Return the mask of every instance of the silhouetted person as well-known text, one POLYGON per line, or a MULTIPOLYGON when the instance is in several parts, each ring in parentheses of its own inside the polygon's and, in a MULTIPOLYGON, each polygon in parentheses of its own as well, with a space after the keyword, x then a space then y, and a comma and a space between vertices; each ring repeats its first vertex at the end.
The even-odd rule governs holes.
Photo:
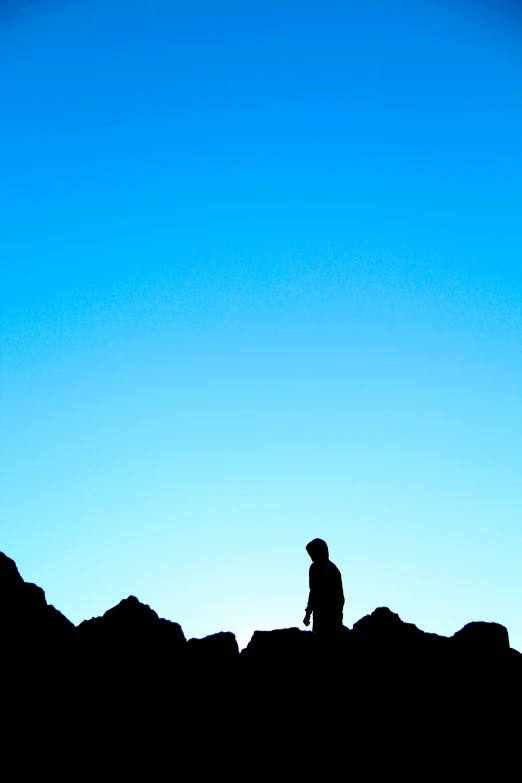
POLYGON ((312 560, 309 572, 309 584, 310 590, 308 603, 305 616, 303 621, 306 627, 310 624, 310 619, 313 614, 313 632, 322 637, 332 637, 341 631, 343 626, 343 617, 344 597, 341 574, 338 568, 329 558, 328 546, 324 540, 317 538, 308 543, 306 549, 312 560))

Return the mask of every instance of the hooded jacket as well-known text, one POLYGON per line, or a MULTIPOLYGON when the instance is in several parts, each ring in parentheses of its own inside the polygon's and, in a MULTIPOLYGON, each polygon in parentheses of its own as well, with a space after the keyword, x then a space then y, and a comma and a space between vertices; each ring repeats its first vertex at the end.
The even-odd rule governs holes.
POLYGON ((309 584, 310 590, 308 603, 306 611, 313 614, 315 632, 317 621, 335 625, 342 622, 344 597, 341 573, 337 567, 329 558, 328 546, 323 539, 315 539, 307 545, 306 549, 313 561, 309 570, 309 584))

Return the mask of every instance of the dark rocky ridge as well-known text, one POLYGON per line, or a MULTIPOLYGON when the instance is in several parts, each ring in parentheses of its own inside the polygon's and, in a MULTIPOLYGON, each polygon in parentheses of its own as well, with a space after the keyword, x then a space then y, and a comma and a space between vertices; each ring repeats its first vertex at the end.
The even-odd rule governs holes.
MULTIPOLYGON (((0 606, 2 693, 14 716, 23 704, 25 718, 18 739, 53 747, 59 736, 73 755, 99 759, 101 751, 121 768, 139 762, 151 763, 148 752, 158 761, 175 752, 177 767, 214 764, 256 758, 268 765, 287 760, 295 767, 301 763, 339 764, 345 754, 391 745, 406 749, 412 757, 448 764, 457 757, 471 764, 469 754, 486 750, 497 765, 518 747, 521 730, 519 705, 522 697, 522 655, 510 647, 507 629, 495 623, 471 622, 449 638, 423 632, 383 606, 360 620, 334 644, 325 645, 310 632, 295 628, 255 632, 247 647, 240 653, 233 633, 223 633, 187 641, 179 624, 163 619, 132 595, 100 617, 85 621, 76 627, 46 601, 43 589, 23 581, 13 560, 0 553, 0 606)), ((373 754, 370 767, 381 764, 383 753, 373 754)))
POLYGON ((32 583, 25 582, 19 573, 15 562, 0 552, 0 624, 4 644, 12 643, 17 645, 22 642, 26 643, 32 641, 44 644, 54 641, 61 641, 73 635, 75 626, 65 616, 54 607, 47 604, 43 589, 32 583))

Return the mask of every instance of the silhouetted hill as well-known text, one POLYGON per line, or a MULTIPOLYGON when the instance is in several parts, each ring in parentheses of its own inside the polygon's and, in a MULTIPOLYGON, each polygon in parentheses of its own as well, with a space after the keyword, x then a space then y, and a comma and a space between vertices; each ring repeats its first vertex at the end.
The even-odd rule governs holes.
POLYGON ((15 562, 0 552, 0 624, 3 647, 20 648, 28 644, 43 645, 56 644, 71 636, 74 632, 74 625, 54 607, 47 603, 43 589, 32 583, 25 582, 19 573, 15 562))
POLYGON ((31 751, 18 756, 29 764, 50 756, 55 765, 70 757, 98 776, 113 763, 120 774, 140 773, 152 777, 165 774, 153 766, 213 775, 223 764, 256 763, 256 774, 295 777, 299 769, 325 773, 349 762, 351 773, 376 778, 379 770, 415 773, 417 763, 450 779, 461 763, 465 779, 492 762, 497 778, 502 764, 516 755, 522 733, 520 710, 522 691, 522 655, 510 647, 507 629, 495 623, 471 622, 449 638, 422 631, 383 606, 362 619, 333 642, 326 643, 308 631, 293 628, 256 632, 240 654, 234 634, 226 632, 187 641, 179 624, 158 617, 157 613, 132 595, 99 617, 74 625, 46 601, 43 589, 23 581, 13 560, 0 553, 0 614, 3 711, 8 717, 13 740, 31 751))
POLYGON ((238 646, 235 635, 229 632, 220 632, 200 639, 192 638, 188 641, 188 649, 190 657, 200 663, 215 663, 237 659, 239 652, 238 646))
POLYGON ((130 649, 139 647, 141 651, 160 646, 165 646, 167 655, 175 655, 185 648, 186 640, 184 634, 179 624, 158 617, 157 613, 147 605, 140 603, 136 597, 131 596, 107 611, 103 616, 84 621, 78 626, 76 632, 79 640, 84 643, 104 649, 110 646, 115 646, 130 649))

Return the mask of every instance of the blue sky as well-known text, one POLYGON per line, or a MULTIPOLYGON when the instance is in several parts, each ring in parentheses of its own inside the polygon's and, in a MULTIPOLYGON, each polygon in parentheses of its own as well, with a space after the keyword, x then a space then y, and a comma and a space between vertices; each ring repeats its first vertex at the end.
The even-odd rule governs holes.
POLYGON ((495 620, 508 626, 512 644, 522 650, 520 610, 522 376, 521 321, 522 93, 521 20, 512 4, 425 2, 201 2, 54 2, 6 6, 0 26, 2 181, 1 197, 0 548, 16 560, 24 577, 45 587, 48 598, 75 622, 98 615, 131 593, 182 625, 188 637, 232 629, 243 645, 254 629, 300 625, 307 596, 307 540, 323 536, 344 576, 347 625, 383 604, 425 629, 449 635, 471 619, 495 620))

